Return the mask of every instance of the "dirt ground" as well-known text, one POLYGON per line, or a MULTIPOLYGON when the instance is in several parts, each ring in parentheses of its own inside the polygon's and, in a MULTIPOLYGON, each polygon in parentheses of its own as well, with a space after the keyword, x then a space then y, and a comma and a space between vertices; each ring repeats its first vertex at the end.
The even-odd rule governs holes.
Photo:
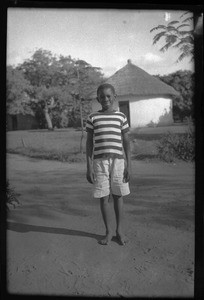
MULTIPOLYGON (((133 176, 130 184, 131 194, 124 198, 125 220, 125 232, 129 240, 128 245, 120 246, 114 238, 108 246, 99 245, 98 240, 104 233, 104 227, 100 213, 98 200, 91 198, 91 186, 85 179, 86 165, 77 163, 73 164, 33 159, 16 155, 8 154, 7 161, 7 175, 11 184, 19 195, 20 205, 8 213, 7 246, 7 267, 8 289, 10 293, 41 295, 68 295, 135 297, 164 297, 193 296, 194 290, 194 164, 187 163, 167 164, 160 162, 150 163, 142 161, 132 161, 133 176)), ((115 227, 114 210, 112 226, 115 227)))

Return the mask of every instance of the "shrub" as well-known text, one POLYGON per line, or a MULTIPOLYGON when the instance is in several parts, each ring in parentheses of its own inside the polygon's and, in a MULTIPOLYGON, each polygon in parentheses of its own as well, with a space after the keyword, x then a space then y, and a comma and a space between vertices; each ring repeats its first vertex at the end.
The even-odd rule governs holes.
POLYGON ((187 132, 186 132, 182 134, 177 134, 169 132, 168 133, 163 135, 163 136, 160 140, 157 145, 158 154, 159 158, 165 161, 169 162, 173 162, 177 159, 180 159, 186 161, 193 161, 195 157, 195 138, 193 126, 189 125, 188 128, 187 132))
POLYGON ((7 207, 9 210, 9 205, 11 205, 15 207, 15 206, 19 204, 19 202, 17 198, 17 194, 18 195, 14 190, 14 188, 12 188, 8 180, 6 182, 6 193, 7 207))

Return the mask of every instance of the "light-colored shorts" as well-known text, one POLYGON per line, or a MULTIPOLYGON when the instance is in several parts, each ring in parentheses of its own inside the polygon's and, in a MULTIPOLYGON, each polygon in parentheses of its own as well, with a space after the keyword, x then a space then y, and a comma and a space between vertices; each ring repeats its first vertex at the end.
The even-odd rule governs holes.
POLYGON ((93 185, 93 197, 95 198, 99 198, 107 196, 111 193, 115 195, 122 196, 128 195, 130 192, 129 187, 129 183, 127 182, 123 182, 124 176, 124 171, 125 163, 124 159, 112 158, 106 158, 104 159, 96 159, 93 161, 93 165, 95 176, 96 181, 93 185))

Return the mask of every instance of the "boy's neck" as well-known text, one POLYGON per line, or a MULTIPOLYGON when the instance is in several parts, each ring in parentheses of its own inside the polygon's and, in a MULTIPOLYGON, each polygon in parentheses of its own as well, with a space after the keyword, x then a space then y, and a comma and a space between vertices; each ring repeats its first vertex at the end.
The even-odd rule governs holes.
POLYGON ((101 112, 107 112, 108 113, 116 111, 111 107, 112 108, 104 109, 102 107, 101 112))

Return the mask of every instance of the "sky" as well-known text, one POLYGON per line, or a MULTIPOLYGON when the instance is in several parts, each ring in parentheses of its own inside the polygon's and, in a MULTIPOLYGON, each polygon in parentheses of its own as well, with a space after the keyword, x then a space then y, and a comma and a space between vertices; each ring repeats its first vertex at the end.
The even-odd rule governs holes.
POLYGON ((160 31, 149 32, 152 28, 160 24, 168 25, 167 23, 174 20, 178 20, 184 11, 173 10, 167 11, 162 10, 114 9, 89 9, 23 8, 8 8, 7 17, 7 65, 11 65, 15 66, 30 58, 35 51, 40 48, 51 51, 53 55, 57 55, 70 56, 74 59, 80 59, 85 61, 95 67, 100 67, 103 74, 107 77, 111 76, 118 70, 126 65, 129 58, 134 64, 141 68, 150 74, 154 75, 158 74, 162 75, 169 74, 178 70, 193 70, 195 66, 186 59, 179 63, 175 63, 180 53, 175 48, 163 53, 158 50, 164 45, 164 40, 153 46, 153 36, 160 31))

